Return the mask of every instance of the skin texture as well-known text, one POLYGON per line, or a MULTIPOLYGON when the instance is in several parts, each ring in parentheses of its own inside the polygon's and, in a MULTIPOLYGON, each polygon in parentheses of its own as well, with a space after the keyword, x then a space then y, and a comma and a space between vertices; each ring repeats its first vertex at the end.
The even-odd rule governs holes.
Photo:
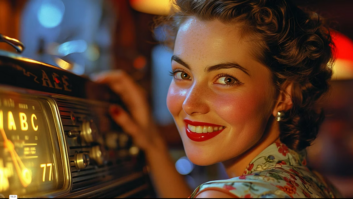
POLYGON ((264 134, 274 106, 276 101, 274 87, 272 83, 270 70, 255 59, 251 53, 252 43, 241 38, 240 29, 233 24, 227 25, 217 20, 209 21, 201 21, 195 18, 190 18, 182 24, 176 38, 174 54, 187 64, 188 68, 176 61, 172 61, 172 71, 183 71, 190 76, 190 79, 178 79, 176 74, 170 86, 167 101, 168 107, 176 123, 188 157, 192 162, 198 165, 210 165, 218 162, 222 162, 239 156, 257 144, 264 134), (194 121, 211 123, 224 126, 225 130, 214 138, 203 142, 195 142, 186 137, 184 118, 194 121), (246 69, 248 74, 237 68, 220 69, 208 72, 209 67, 224 63, 236 63, 246 69), (232 85, 226 85, 223 77, 217 76, 224 73, 228 74, 240 81, 232 85))
MULTIPOLYGON (((270 70, 255 59, 252 53, 257 46, 245 37, 241 37, 240 28, 234 24, 225 24, 217 20, 209 21, 201 21, 195 18, 191 17, 182 24, 177 35, 172 64, 174 79, 171 83, 167 99, 167 104, 177 126, 189 159, 197 165, 209 165, 218 162, 223 162, 229 177, 240 176, 252 159, 268 146, 279 138, 278 122, 273 119, 277 112, 291 108, 291 96, 285 93, 291 93, 291 84, 287 82, 277 96, 272 83, 270 70), (202 142, 195 142, 186 137, 184 119, 215 124, 225 127, 223 131, 212 139, 202 142)), ((97 82, 109 85, 122 99, 129 109, 129 113, 117 105, 110 107, 111 116, 122 128, 125 132, 132 136, 135 144, 145 152, 152 179, 159 196, 163 198, 186 198, 192 193, 183 178, 176 170, 173 162, 168 152, 166 144, 159 134, 168 132, 159 132, 152 118, 144 91, 123 71, 102 73, 96 78, 97 82)), ((204 197, 217 198, 230 196, 218 191, 204 191, 197 197, 204 197)))

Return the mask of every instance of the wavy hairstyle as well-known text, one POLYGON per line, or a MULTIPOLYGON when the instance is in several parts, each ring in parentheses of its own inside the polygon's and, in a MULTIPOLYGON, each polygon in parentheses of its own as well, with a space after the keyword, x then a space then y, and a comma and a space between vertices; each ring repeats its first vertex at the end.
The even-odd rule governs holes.
POLYGON ((235 23, 241 25, 242 35, 249 35, 253 38, 256 38, 255 43, 262 49, 255 53, 255 57, 272 71, 273 81, 278 94, 285 83, 293 83, 293 87, 291 95, 293 104, 292 108, 286 112, 284 117, 279 124, 280 128, 280 140, 293 150, 301 150, 307 147, 316 138, 320 125, 324 118, 323 110, 318 105, 318 100, 329 88, 329 81, 333 72, 329 66, 330 60, 333 61, 332 52, 333 45, 329 30, 317 13, 310 12, 306 12, 299 8, 290 1, 286 0, 175 0, 176 8, 171 15, 157 19, 157 25, 161 25, 167 33, 167 37, 166 44, 173 48, 175 40, 179 27, 187 18, 192 16, 202 20, 210 20, 217 19, 225 23, 235 23))

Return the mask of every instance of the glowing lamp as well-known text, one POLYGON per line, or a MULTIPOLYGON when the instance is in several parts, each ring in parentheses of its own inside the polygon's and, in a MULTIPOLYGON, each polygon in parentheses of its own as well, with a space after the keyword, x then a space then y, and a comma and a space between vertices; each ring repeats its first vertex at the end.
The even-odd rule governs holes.
POLYGON ((333 65, 333 79, 353 79, 353 41, 344 35, 338 32, 334 31, 331 32, 333 42, 335 43, 336 48, 334 52, 334 55, 336 59, 333 65))
POLYGON ((172 0, 130 0, 130 4, 132 8, 138 11, 150 14, 161 15, 168 15, 172 6, 172 0))

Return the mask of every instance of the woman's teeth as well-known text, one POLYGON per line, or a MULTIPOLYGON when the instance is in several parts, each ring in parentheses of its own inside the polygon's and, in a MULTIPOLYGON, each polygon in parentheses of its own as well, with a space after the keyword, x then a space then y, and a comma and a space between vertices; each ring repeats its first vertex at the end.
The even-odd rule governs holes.
POLYGON ((198 133, 213 133, 211 132, 222 130, 223 128, 222 126, 218 127, 206 126, 196 126, 188 125, 188 129, 193 132, 198 133))

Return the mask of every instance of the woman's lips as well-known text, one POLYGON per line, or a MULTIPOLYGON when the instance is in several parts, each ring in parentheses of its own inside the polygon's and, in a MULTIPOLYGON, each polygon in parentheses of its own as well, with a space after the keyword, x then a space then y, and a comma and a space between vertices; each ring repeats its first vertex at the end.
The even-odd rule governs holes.
POLYGON ((185 130, 187 135, 191 140, 199 142, 208 140, 214 137, 220 133, 224 130, 224 127, 222 126, 209 123, 198 122, 194 122, 189 120, 184 119, 185 125, 185 130))

